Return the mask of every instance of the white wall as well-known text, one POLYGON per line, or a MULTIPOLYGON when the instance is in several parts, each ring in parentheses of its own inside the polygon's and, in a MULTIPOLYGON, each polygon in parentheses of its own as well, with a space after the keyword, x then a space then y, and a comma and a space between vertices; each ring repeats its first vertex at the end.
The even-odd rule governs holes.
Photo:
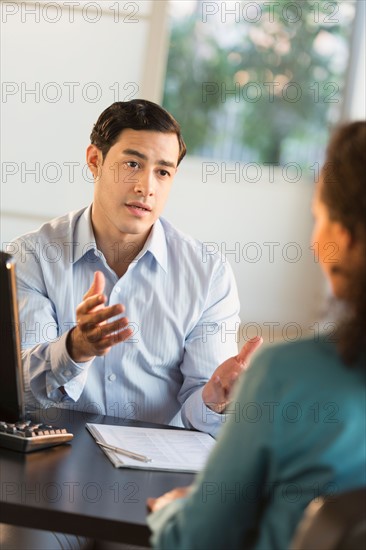
MULTIPOLYGON (((202 170, 207 171, 206 160, 184 159, 178 172, 166 210, 166 216, 173 220, 179 228, 206 243, 203 255, 215 249, 225 252, 236 276, 241 302, 241 317, 250 334, 255 333, 255 326, 250 327, 249 323, 279 323, 275 332, 281 332, 287 323, 298 323, 305 333, 312 321, 319 313, 322 306, 323 286, 319 268, 314 259, 314 253, 309 249, 312 221, 310 209, 313 190, 312 182, 304 180, 294 183, 283 182, 282 174, 277 173, 273 184, 264 170, 261 178, 256 184, 243 181, 235 182, 235 175, 226 175, 221 169, 213 176, 202 177, 202 170)), ((265 331, 268 337, 269 327, 265 331)))
POLYGON ((85 165, 85 151, 93 125, 101 112, 113 102, 149 96, 152 100, 161 88, 161 77, 146 82, 146 66, 151 66, 151 41, 158 51, 165 35, 162 30, 160 43, 151 33, 152 22, 162 11, 161 3, 155 7, 151 1, 137 2, 87 2, 83 1, 72 11, 67 2, 8 2, 0 4, 1 14, 2 55, 1 60, 1 115, 1 163, 2 173, 1 196, 1 242, 7 241, 22 232, 35 227, 43 220, 80 207, 92 199, 92 181, 85 165))

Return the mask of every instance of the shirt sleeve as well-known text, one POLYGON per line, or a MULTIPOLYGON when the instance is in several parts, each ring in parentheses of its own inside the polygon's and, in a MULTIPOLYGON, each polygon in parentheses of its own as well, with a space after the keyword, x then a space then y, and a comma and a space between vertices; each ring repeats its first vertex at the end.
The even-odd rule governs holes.
POLYGON ((225 415, 216 413, 205 405, 202 398, 202 391, 205 384, 211 377, 215 369, 224 361, 238 352, 239 310, 240 306, 235 279, 232 271, 227 261, 221 260, 216 266, 209 283, 209 288, 203 313, 186 340, 183 360, 180 366, 184 379, 178 398, 182 405, 182 420, 185 427, 192 428, 209 433, 215 436, 225 419, 225 415))
MULTIPOLYGON (((78 364, 72 360, 66 349, 67 327, 63 327, 66 332, 60 330, 54 305, 48 294, 45 286, 41 260, 30 243, 26 242, 27 254, 25 258, 15 253, 17 278, 17 289, 19 308, 23 366, 26 402, 28 406, 34 405, 34 399, 43 406, 49 406, 62 401, 68 398, 76 402, 83 391, 86 380, 88 368, 93 361, 78 364), (59 391, 62 386, 65 391, 59 391)), ((75 324, 70 321, 70 328, 75 324)), ((25 248, 19 246, 19 250, 25 248)))
POLYGON ((257 535, 256 529, 263 505, 267 498, 268 485, 266 481, 270 467, 274 467, 275 426, 265 404, 273 401, 274 393, 268 379, 256 361, 249 371, 245 373, 239 383, 230 408, 232 413, 226 416, 225 426, 220 432, 217 443, 210 456, 204 471, 198 475, 192 492, 188 497, 175 501, 148 517, 148 524, 152 532, 151 542, 155 548, 163 549, 208 548, 214 549, 251 547, 257 535), (247 404, 252 404, 253 410, 249 411, 247 404))

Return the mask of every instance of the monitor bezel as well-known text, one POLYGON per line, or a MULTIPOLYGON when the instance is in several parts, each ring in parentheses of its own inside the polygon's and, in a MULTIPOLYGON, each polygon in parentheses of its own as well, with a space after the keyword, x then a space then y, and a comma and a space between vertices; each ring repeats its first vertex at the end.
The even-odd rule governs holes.
POLYGON ((1 303, 1 314, 0 329, 2 333, 3 344, 6 348, 5 353, 2 349, 2 355, 8 358, 8 362, 4 360, 0 361, 0 385, 4 379, 13 384, 13 388, 5 388, 5 391, 10 390, 16 398, 14 403, 0 404, 0 421, 15 422, 25 419, 24 386, 21 352, 20 324, 19 319, 17 291, 16 268, 16 263, 13 257, 6 252, 0 251, 0 292, 2 296, 1 303), (9 377, 9 372, 5 373, 4 369, 12 369, 13 375, 9 377), (4 364, 7 362, 11 364, 4 364))

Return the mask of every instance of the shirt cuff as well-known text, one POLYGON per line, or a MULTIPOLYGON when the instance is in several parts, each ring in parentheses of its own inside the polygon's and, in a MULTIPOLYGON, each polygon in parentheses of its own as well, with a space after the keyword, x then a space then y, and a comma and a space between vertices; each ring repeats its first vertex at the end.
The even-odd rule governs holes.
POLYGON ((186 424, 187 420, 190 425, 185 427, 193 428, 209 434, 216 438, 221 427, 227 420, 226 414, 220 414, 207 407, 203 400, 202 393, 203 391, 203 387, 191 394, 184 404, 183 422, 186 424), (184 422, 185 418, 186 422, 184 422))
POLYGON ((78 399, 83 388, 84 383, 83 382, 80 388, 80 382, 78 383, 74 379, 77 377, 84 379, 89 366, 92 364, 93 360, 81 363, 74 362, 67 352, 66 341, 68 334, 66 331, 56 342, 50 343, 50 350, 51 376, 47 380, 47 394, 49 397, 54 394, 55 390, 62 386, 64 386, 67 393, 72 399, 78 399))

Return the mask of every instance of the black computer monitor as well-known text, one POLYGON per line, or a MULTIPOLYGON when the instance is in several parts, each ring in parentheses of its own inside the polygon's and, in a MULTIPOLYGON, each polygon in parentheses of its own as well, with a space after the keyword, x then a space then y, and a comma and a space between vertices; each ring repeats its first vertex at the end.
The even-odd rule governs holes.
POLYGON ((23 382, 22 365, 20 349, 20 329, 18 311, 16 283, 15 262, 12 256, 4 252, 0 251, 0 421, 12 422, 16 422, 24 418, 25 411, 23 395, 23 382))

